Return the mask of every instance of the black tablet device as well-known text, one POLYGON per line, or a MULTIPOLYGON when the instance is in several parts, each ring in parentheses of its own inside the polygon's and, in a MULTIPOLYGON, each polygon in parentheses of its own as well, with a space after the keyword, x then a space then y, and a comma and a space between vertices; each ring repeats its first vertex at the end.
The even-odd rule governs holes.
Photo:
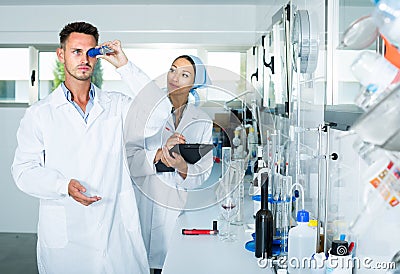
MULTIPOLYGON (((193 164, 200 160, 201 158, 213 149, 214 145, 212 144, 179 144, 170 149, 170 155, 173 156, 172 153, 173 152, 179 153, 184 158, 187 163, 193 164)), ((160 161, 155 164, 157 172, 173 172, 176 170, 175 169, 171 167, 167 167, 165 164, 160 161)))
POLYGON ((159 161, 155 164, 156 170, 158 172, 174 172, 175 170, 174 168, 166 166, 163 162, 159 161))
POLYGON ((212 144, 179 144, 170 149, 170 151, 171 156, 172 156, 172 152, 174 152, 178 153, 184 158, 187 163, 194 164, 198 161, 205 155, 213 149, 214 145, 212 144))

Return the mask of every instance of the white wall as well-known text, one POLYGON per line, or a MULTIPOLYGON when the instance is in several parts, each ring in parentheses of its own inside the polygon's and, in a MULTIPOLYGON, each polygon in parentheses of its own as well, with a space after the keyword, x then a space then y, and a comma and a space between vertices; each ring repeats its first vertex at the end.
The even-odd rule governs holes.
POLYGON ((38 214, 38 200, 23 193, 15 185, 11 175, 11 165, 13 160, 15 149, 17 144, 16 139, 16 134, 19 123, 25 112, 25 108, 10 108, 0 107, 0 127, 1 131, 0 138, 0 219, 0 232, 36 232, 36 226, 38 214))

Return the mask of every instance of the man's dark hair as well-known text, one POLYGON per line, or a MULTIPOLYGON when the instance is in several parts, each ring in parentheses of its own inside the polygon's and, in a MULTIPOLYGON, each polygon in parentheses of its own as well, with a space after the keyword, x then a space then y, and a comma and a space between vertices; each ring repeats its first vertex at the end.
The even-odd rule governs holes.
POLYGON ((59 34, 60 40, 60 47, 65 49, 65 45, 66 41, 71 33, 75 32, 80 33, 91 35, 95 38, 96 42, 96 44, 98 44, 99 34, 97 28, 90 24, 85 22, 75 22, 67 24, 64 28, 63 28, 59 34))

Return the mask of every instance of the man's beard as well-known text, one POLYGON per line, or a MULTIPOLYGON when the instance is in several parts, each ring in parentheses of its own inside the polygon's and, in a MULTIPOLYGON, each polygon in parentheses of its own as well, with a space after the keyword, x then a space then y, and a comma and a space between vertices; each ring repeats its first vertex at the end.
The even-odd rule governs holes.
MULTIPOLYGON (((93 74, 93 71, 89 72, 91 73, 86 73, 81 75, 77 75, 78 68, 76 71, 71 72, 71 71, 66 64, 64 64, 65 70, 66 74, 67 73, 74 78, 78 80, 85 81, 89 79, 90 79, 93 74)), ((91 67, 90 65, 89 67, 91 67)))

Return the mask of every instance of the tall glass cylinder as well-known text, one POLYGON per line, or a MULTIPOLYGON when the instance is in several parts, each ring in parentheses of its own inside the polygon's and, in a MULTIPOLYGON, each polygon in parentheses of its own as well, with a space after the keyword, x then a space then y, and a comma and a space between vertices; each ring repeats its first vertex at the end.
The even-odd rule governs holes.
POLYGON ((237 159, 232 161, 232 167, 234 171, 234 176, 232 179, 231 183, 234 184, 235 190, 234 196, 235 195, 236 195, 238 199, 238 212, 233 221, 232 224, 237 225, 243 225, 244 221, 244 186, 245 164, 245 160, 243 159, 237 159))
POLYGON ((222 147, 222 177, 223 183, 227 183, 228 182, 229 172, 229 168, 231 164, 232 155, 231 148, 232 147, 222 147))

